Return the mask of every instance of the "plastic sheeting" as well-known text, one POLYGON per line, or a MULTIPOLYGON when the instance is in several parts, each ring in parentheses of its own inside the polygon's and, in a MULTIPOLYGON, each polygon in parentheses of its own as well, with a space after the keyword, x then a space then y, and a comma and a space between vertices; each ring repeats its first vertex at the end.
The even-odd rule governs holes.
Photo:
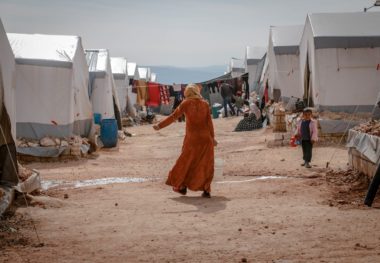
POLYGON ((123 57, 111 57, 111 67, 114 79, 115 86, 117 93, 119 101, 120 109, 122 117, 123 116, 125 116, 128 111, 127 108, 128 92, 127 87, 128 89, 129 83, 127 69, 127 59, 123 57))
POLYGON ((90 50, 85 50, 86 56, 91 78, 90 87, 90 97, 94 113, 98 113, 102 115, 102 119, 115 118, 114 106, 114 102, 113 97, 115 97, 117 104, 120 110, 120 108, 114 81, 111 68, 111 64, 108 50, 104 49, 94 49, 90 50))
POLYGON ((322 133, 329 134, 340 134, 344 133, 350 129, 361 123, 356 121, 349 122, 351 121, 341 120, 332 120, 320 119, 319 122, 321 129, 322 133))
POLYGON ((74 135, 90 137, 91 126, 81 130, 82 125, 75 125, 75 123, 87 123, 92 124, 92 108, 89 99, 87 86, 89 81, 88 71, 81 41, 79 37, 72 36, 39 35, 19 34, 8 34, 12 48, 16 56, 16 98, 17 126, 22 125, 23 129, 17 129, 17 136, 23 136, 27 133, 27 138, 34 139, 41 139, 42 137, 49 136, 49 130, 53 129, 57 126, 71 127, 58 135, 64 137, 74 135), (56 62, 64 62, 73 65, 69 68, 58 64, 51 66, 47 63, 39 64, 34 62, 40 60, 49 61, 53 64, 56 62), (19 63, 18 59, 34 61, 33 63, 19 63), (41 129, 33 129, 37 124, 41 129), (47 127, 50 129, 43 129, 43 127, 47 127), (31 124, 26 126, 23 124, 31 124))
POLYGON ((380 157, 380 138, 376 136, 371 135, 352 130, 350 130, 348 136, 348 141, 346 146, 349 148, 354 148, 375 164, 379 163, 380 157))
POLYGON ((6 34, 0 19, 0 83, 0 108, 3 102, 4 103, 11 122, 11 130, 12 136, 15 141, 16 138, 16 125, 15 92, 15 59, 10 45, 6 34))

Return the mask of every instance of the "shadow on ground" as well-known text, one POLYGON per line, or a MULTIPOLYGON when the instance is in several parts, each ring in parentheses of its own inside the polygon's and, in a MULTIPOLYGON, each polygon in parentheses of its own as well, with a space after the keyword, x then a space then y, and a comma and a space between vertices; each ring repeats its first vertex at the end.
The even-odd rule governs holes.
POLYGON ((231 201, 225 197, 221 196, 214 196, 211 198, 195 197, 183 196, 179 196, 181 197, 169 198, 172 200, 186 205, 190 205, 195 207, 198 209, 196 210, 191 210, 181 211, 181 213, 199 212, 206 213, 214 213, 226 209, 226 205, 228 201, 231 201))

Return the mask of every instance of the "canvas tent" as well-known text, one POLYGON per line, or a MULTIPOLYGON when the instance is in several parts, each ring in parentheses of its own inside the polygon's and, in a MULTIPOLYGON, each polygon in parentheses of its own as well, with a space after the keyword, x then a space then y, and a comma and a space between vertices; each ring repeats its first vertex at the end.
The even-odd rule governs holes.
POLYGON ((127 103, 128 91, 129 83, 127 69, 127 59, 123 57, 111 57, 111 67, 113 75, 115 85, 120 105, 121 115, 125 116, 127 112, 127 103))
POLYGON ((138 67, 138 70, 139 80, 150 81, 150 77, 151 73, 150 72, 150 68, 142 67, 138 67))
POLYGON ((251 47, 247 46, 246 48, 245 63, 245 72, 249 73, 249 78, 248 82, 250 87, 250 91, 252 91, 257 90, 259 83, 260 78, 264 63, 265 60, 266 48, 262 47, 251 47))
POLYGON ((150 81, 152 82, 156 82, 157 80, 157 74, 152 72, 150 77, 150 81))
POLYGON ((267 56, 268 58, 268 80, 269 88, 275 100, 281 99, 286 102, 292 97, 301 97, 299 85, 299 46, 304 26, 298 25, 296 26, 271 26, 270 31, 267 56))
POLYGON ((232 78, 238 77, 245 73, 245 67, 244 62, 246 62, 242 59, 235 58, 231 58, 229 67, 232 78))
POLYGON ((122 129, 121 125, 120 106, 116 90, 113 76, 111 68, 111 64, 108 50, 104 49, 87 49, 85 50, 90 76, 89 93, 94 113, 98 113, 102 115, 102 119, 117 119, 119 129, 122 129))
POLYGON ((307 17, 300 47, 300 67, 301 71, 300 78, 301 93, 310 106, 315 106, 322 110, 351 112, 355 111, 370 112, 373 108, 380 89, 380 12, 375 12, 359 13, 329 13, 309 14, 307 17))
POLYGON ((86 137, 90 136, 92 125, 92 109, 88 95, 88 71, 80 37, 75 36, 42 35, 36 34, 7 34, 16 60, 16 125, 17 137, 40 139, 45 136, 64 137, 75 135, 86 137))
POLYGON ((128 62, 127 65, 128 77, 129 79, 128 96, 127 106, 129 114, 133 117, 137 116, 136 115, 136 110, 134 106, 137 102, 137 94, 132 92, 133 84, 133 83, 135 80, 139 80, 139 75, 138 68, 136 63, 128 62))
POLYGON ((16 153, 15 142, 16 138, 15 107, 15 59, 6 34, 0 19, 0 186, 3 182, 6 184, 10 184, 14 185, 18 183, 17 166, 15 171, 14 163, 17 163, 16 158, 16 153))

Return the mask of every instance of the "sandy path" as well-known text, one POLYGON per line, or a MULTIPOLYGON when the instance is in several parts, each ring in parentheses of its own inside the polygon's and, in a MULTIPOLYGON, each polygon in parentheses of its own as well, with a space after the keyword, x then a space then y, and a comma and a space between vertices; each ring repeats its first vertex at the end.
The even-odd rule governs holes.
POLYGON ((216 178, 213 187, 213 199, 203 199, 199 197, 200 193, 191 193, 185 197, 178 196, 164 185, 165 176, 179 154, 184 128, 181 122, 155 134, 149 126, 131 128, 130 132, 137 134, 119 147, 119 151, 101 152, 99 158, 75 162, 42 164, 36 163, 27 166, 39 169, 44 180, 79 180, 112 177, 148 178, 153 180, 142 183, 117 184, 98 187, 49 191, 50 198, 44 199, 45 206, 18 209, 16 214, 26 216, 30 213, 36 222, 38 231, 45 246, 40 248, 33 247, 35 238, 30 228, 22 229, 19 233, 29 238, 30 245, 9 247, 0 252, 0 262, 240 262, 245 259, 250 262, 380 262, 380 233, 376 230, 379 225, 380 210, 354 206, 342 207, 329 205, 333 190, 326 182, 323 168, 334 151, 336 155, 331 165, 335 168, 347 168, 347 151, 343 148, 324 147, 316 149, 314 162, 316 166, 309 170, 300 168, 300 150, 287 147, 268 149, 264 141, 273 138, 270 131, 261 131, 242 133, 230 133, 239 119, 222 119, 215 122, 219 144, 216 156, 225 160, 224 176, 216 178), (260 175, 273 176, 287 176, 288 178, 252 181, 260 175), (68 200, 62 197, 68 193, 68 200))

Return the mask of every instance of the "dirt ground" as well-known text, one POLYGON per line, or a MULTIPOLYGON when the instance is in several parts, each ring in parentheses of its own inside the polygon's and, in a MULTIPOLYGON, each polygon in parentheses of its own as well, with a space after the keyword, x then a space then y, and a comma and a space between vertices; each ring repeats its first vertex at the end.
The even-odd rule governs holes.
POLYGON ((317 147, 314 152, 313 168, 308 170, 300 166, 301 153, 299 148, 268 148, 265 142, 274 138, 270 129, 251 132, 237 133, 232 132, 239 118, 218 119, 214 123, 219 144, 215 157, 224 160, 224 174, 214 179, 211 199, 202 199, 199 192, 191 192, 186 196, 179 196, 164 184, 168 171, 174 163, 180 151, 184 132, 184 123, 177 123, 157 133, 149 126, 135 127, 128 130, 135 135, 129 139, 116 150, 101 151, 98 157, 79 161, 56 163, 33 163, 26 166, 39 170, 43 179, 70 181, 119 177, 146 178, 146 182, 100 185, 80 188, 60 187, 49 190, 34 199, 31 207, 20 206, 13 215, 1 222, 0 262, 213 262, 271 262, 282 263, 305 262, 380 262, 380 203, 377 199, 372 209, 362 206, 367 182, 353 172, 347 172, 347 150, 342 147, 317 147), (333 155, 330 172, 324 169, 333 155), (39 242, 33 229, 32 218, 36 226, 39 242))

